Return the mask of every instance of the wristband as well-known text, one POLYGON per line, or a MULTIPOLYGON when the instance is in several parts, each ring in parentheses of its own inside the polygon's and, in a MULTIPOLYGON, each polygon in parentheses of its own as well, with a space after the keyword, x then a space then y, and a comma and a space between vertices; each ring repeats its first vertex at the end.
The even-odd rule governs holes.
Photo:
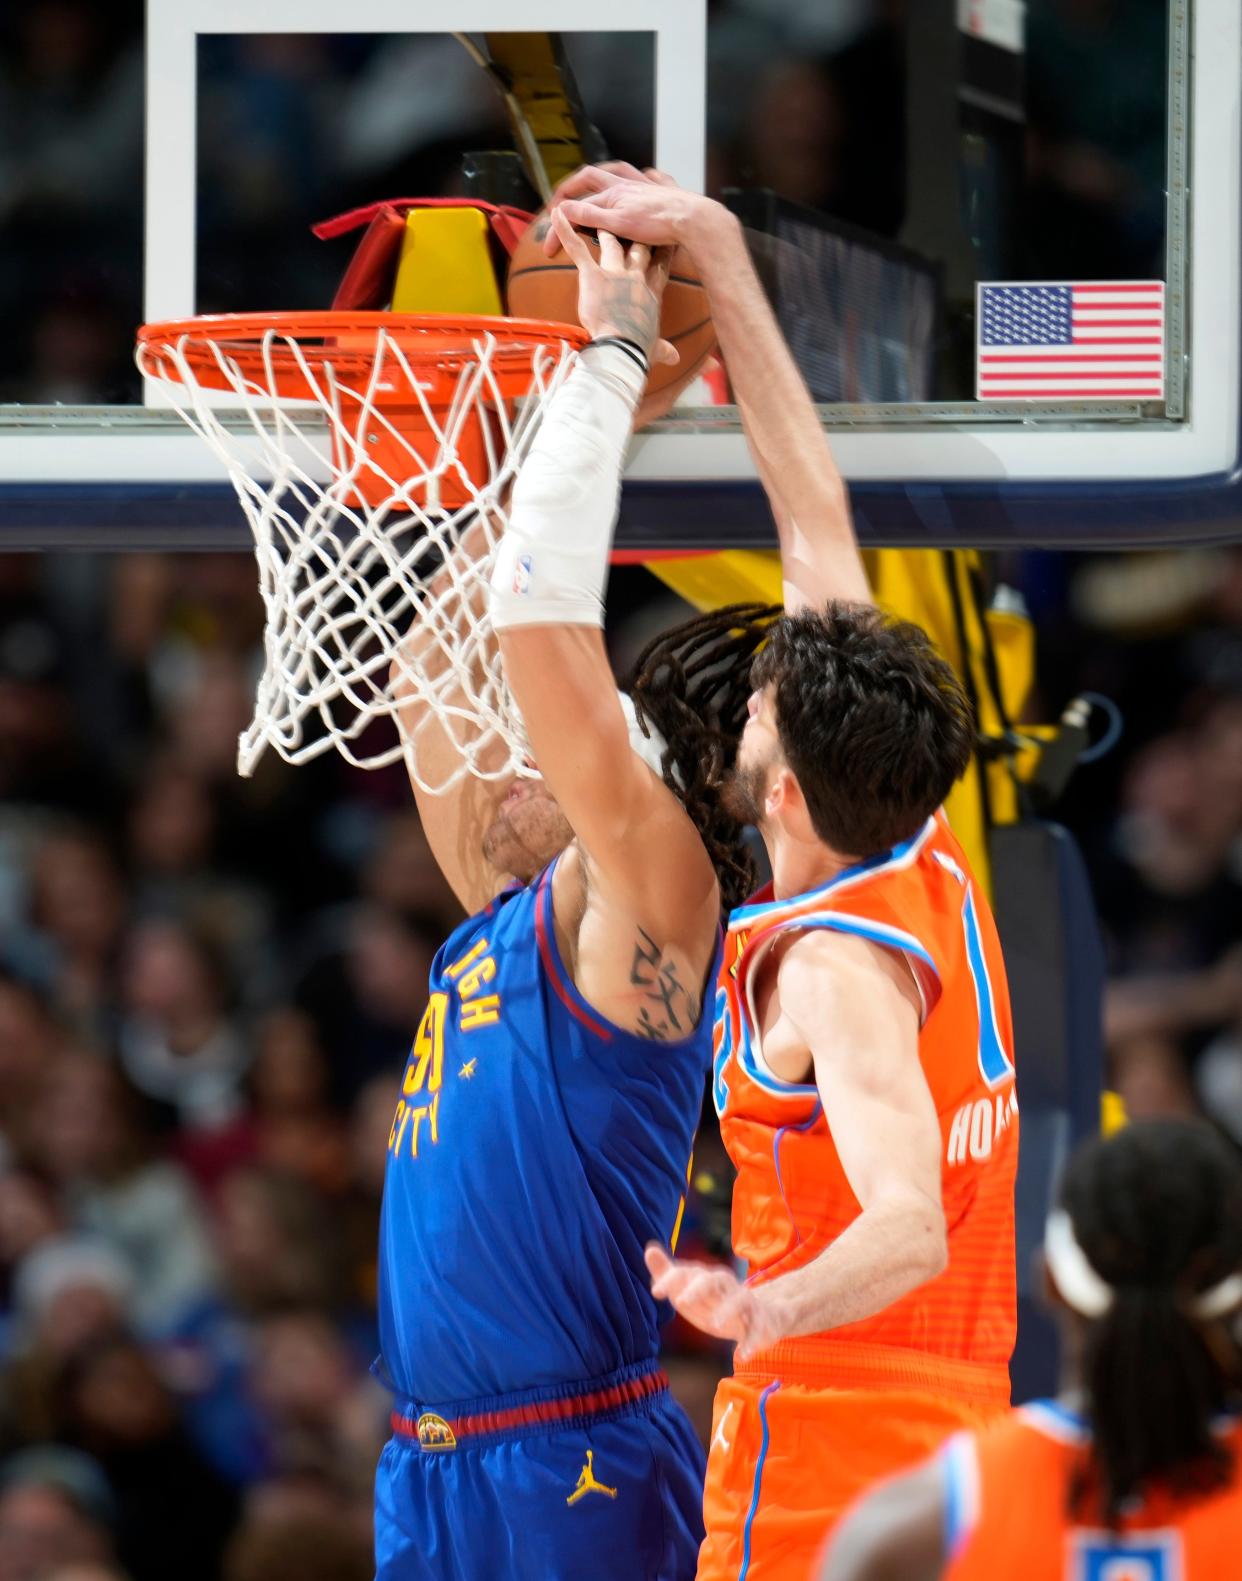
POLYGON ((497 550, 490 585, 489 611, 494 630, 537 624, 604 625, 603 597, 618 503, 621 472, 646 374, 631 345, 618 343, 600 357, 580 359, 551 400, 512 490, 508 524, 497 550))
POLYGON ((614 336, 605 336, 592 339, 583 349, 584 352, 597 347, 614 346, 626 353, 641 367, 644 373, 649 372, 650 362, 649 356, 638 343, 628 337, 614 336))

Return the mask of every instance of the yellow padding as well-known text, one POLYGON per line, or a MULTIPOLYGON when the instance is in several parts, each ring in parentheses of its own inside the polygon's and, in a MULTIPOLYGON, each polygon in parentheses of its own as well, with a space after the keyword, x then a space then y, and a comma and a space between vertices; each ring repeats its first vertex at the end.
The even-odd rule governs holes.
POLYGON ((394 312, 421 312, 500 315, 503 311, 501 294, 491 257, 488 220, 482 211, 470 207, 409 210, 393 291, 391 307, 394 312))
POLYGON ((773 551, 729 550, 706 555, 661 559, 647 563, 647 568, 681 597, 701 612, 740 602, 781 603, 783 598, 779 556, 773 551))

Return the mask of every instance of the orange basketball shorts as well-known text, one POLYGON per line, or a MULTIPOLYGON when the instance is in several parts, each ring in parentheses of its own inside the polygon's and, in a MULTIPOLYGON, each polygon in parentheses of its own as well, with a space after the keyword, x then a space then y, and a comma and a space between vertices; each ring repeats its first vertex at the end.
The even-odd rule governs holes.
POLYGON ((958 1429, 980 1427, 1005 1408, 896 1389, 830 1389, 743 1375, 724 1379, 716 1394, 704 1497, 705 1539, 700 1554, 696 1581, 808 1581, 828 1532, 858 1495, 877 1480, 921 1462, 958 1429))

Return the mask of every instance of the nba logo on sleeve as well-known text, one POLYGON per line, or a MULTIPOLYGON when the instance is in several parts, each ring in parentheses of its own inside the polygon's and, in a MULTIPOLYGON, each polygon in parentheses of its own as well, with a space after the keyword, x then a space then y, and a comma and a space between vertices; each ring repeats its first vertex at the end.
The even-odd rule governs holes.
POLYGON ((1071 1581, 1182 1581, 1181 1548, 1178 1533, 1172 1532, 1145 1532, 1128 1538, 1115 1533, 1078 1533, 1073 1540, 1073 1562, 1070 1569, 1071 1581))
POLYGON ((515 567, 512 586, 513 593, 517 595, 528 596, 531 590, 532 572, 532 559, 528 554, 518 557, 515 567))

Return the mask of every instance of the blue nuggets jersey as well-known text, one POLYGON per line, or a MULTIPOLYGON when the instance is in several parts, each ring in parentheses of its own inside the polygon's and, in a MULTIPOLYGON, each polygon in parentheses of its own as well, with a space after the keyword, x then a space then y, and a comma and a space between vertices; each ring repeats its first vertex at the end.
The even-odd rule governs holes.
POLYGON ((578 993, 556 950, 550 867, 533 886, 508 891, 453 932, 432 963, 429 1001, 410 1056, 390 1134, 380 1233, 379 1314, 383 1367, 396 1394, 421 1401, 463 1400, 605 1375, 656 1355, 657 1317, 642 1256, 645 1242, 675 1238, 711 1048, 710 993, 697 1031, 681 1043, 653 1043, 605 1022, 578 993))

